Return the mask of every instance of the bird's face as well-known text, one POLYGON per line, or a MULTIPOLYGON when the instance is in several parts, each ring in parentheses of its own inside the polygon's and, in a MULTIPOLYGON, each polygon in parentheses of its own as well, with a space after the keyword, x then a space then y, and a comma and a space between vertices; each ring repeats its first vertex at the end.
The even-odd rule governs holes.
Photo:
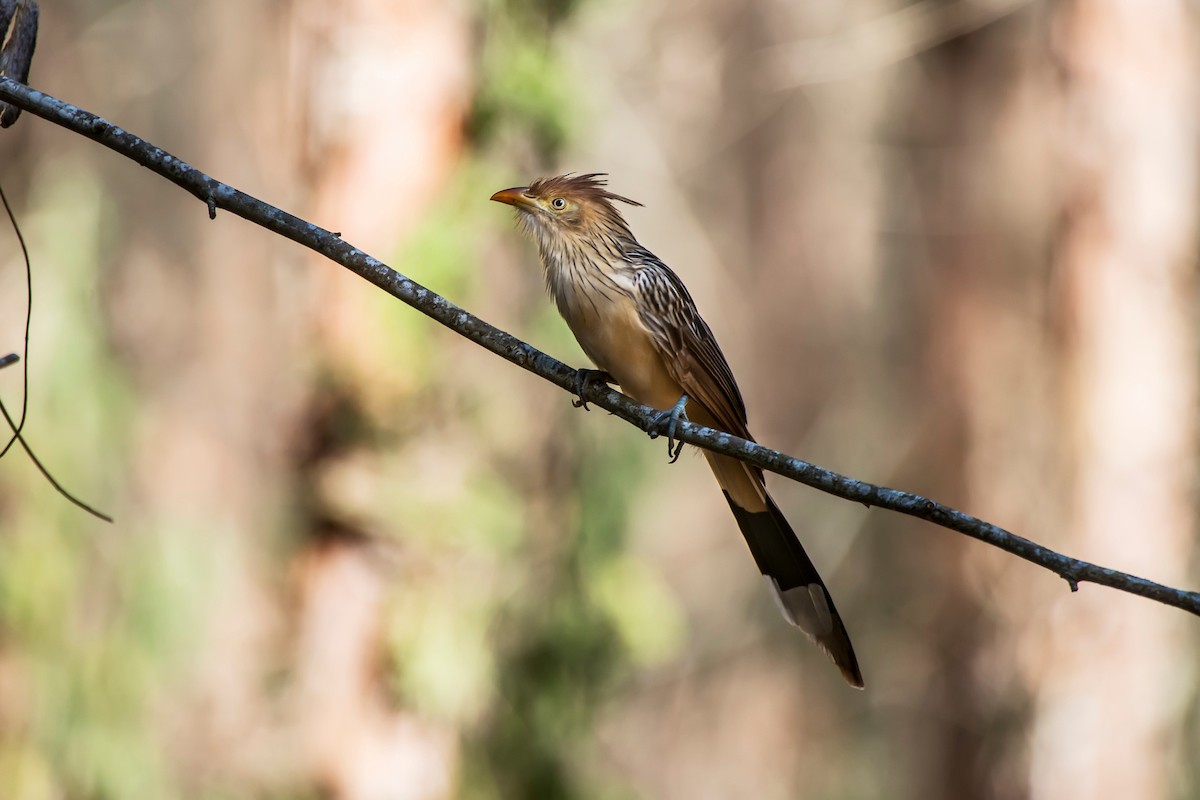
POLYGON ((536 183, 529 186, 504 189, 492 195, 491 200, 510 205, 517 209, 520 221, 537 229, 562 232, 581 227, 581 223, 588 215, 584 200, 568 191, 566 187, 543 187, 536 183))
POLYGON ((641 205, 604 189, 605 182, 596 173, 578 176, 562 176, 539 179, 528 186, 510 188, 492 194, 491 200, 513 206, 518 212, 518 219, 524 229, 545 245, 549 240, 576 239, 615 233, 628 235, 628 227, 612 201, 620 201, 636 205, 641 205))

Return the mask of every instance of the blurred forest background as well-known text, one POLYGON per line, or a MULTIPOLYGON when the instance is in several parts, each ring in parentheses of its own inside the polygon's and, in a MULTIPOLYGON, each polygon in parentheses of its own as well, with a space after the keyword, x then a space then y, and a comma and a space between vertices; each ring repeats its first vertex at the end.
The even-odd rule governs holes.
MULTIPOLYGON (((772 478, 775 492, 829 582, 859 651, 868 690, 849 691, 825 658, 779 619, 707 468, 694 456, 668 468, 662 444, 603 414, 574 411, 566 394, 482 351, 332 264, 222 212, 213 223, 194 198, 95 144, 27 115, 0 136, 0 176, 28 236, 35 274, 28 439, 60 479, 118 520, 106 526, 65 503, 15 451, 0 463, 0 796, 14 800, 65 798, 1194 798, 1200 796, 1199 622, 1176 610, 1087 584, 1075 595, 1054 575, 954 534, 772 478)), ((491 192, 559 171, 609 171, 613 190, 646 203, 628 214, 641 240, 680 272, 725 348, 764 443, 863 479, 927 494, 1073 555, 1196 589, 1197 371, 1197 6, 1184 0, 622 0, 458 0, 454 2, 65 0, 45 3, 31 84, 112 120, 229 183, 323 225, 493 323, 578 366, 586 362, 544 293, 535 255, 491 192)), ((25 276, 14 235, 0 231, 0 352, 20 348, 25 276)), ((20 369, 0 372, 0 396, 19 408, 20 369)))

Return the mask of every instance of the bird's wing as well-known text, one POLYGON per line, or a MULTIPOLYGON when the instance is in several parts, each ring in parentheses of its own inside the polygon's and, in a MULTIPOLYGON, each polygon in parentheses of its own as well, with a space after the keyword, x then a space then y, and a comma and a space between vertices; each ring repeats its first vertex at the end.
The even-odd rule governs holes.
POLYGON ((711 330, 701 317, 685 286, 670 268, 647 252, 635 277, 641 300, 637 305, 641 321, 651 333, 651 337, 671 377, 679 383, 689 397, 696 400, 710 412, 721 428, 740 437, 750 439, 744 402, 730 368, 711 330))

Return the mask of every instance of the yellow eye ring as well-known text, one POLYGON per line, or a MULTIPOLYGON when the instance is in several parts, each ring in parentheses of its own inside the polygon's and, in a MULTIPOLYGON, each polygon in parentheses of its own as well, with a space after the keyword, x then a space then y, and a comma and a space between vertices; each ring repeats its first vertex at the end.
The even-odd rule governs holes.
POLYGON ((551 202, 551 207, 556 210, 563 210, 566 206, 566 202, 564 198, 560 197, 555 197, 551 202))

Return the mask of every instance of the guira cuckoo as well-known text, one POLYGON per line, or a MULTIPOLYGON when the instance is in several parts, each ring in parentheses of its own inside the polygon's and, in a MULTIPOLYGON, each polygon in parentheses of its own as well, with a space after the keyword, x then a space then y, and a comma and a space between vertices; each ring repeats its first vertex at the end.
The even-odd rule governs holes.
MULTIPOLYGON (((497 191, 490 199, 516 207, 519 227, 537 243, 549 292, 587 356, 631 397, 657 410, 684 410, 688 420, 751 440, 743 399, 726 359, 679 277, 636 239, 614 202, 642 205, 607 190, 602 174, 542 178, 527 186, 497 191)), ((787 521, 767 491, 762 471, 735 459, 704 451, 759 569, 786 620, 802 630, 831 657, 849 684, 862 688, 863 680, 851 642, 826 586, 787 521)))

